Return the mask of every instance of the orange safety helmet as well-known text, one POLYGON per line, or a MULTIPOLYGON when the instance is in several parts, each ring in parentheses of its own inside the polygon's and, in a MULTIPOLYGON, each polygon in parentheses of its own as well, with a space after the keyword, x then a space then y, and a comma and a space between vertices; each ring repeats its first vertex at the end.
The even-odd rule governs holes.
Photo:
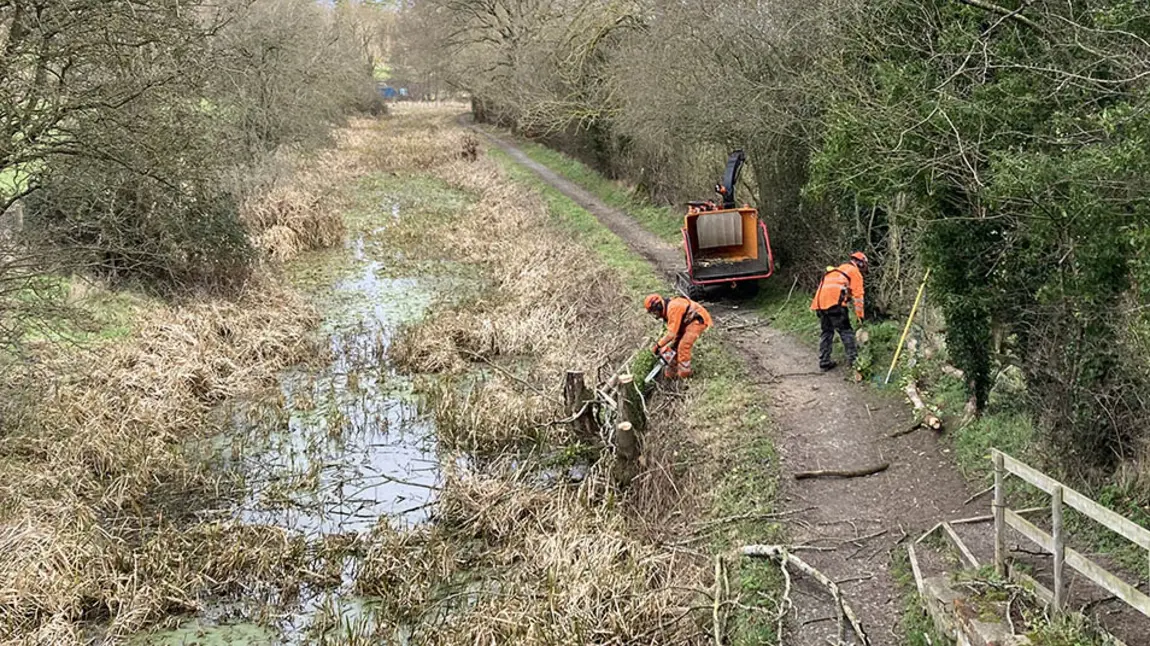
POLYGON ((867 257, 864 252, 858 251, 854 251, 850 256, 851 261, 857 261, 861 268, 867 268, 869 265, 869 261, 867 257))
POLYGON ((644 300, 644 306, 647 312, 657 316, 662 316, 664 308, 664 301, 661 295, 657 294, 649 294, 644 300))

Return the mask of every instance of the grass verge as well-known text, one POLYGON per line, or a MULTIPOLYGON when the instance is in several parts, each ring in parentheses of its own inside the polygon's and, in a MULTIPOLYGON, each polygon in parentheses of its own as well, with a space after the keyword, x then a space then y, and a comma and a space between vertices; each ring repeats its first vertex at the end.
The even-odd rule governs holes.
POLYGON ((628 248, 625 242, 599 222, 595 217, 572 200, 546 183, 530 170, 517 164, 501 150, 493 149, 487 154, 497 160, 513 181, 530 187, 540 195, 550 216, 578 239, 581 244, 591 249, 607 266, 622 273, 626 285, 633 294, 642 294, 664 290, 668 287, 653 271, 648 262, 628 248))
MULTIPOLYGON (((585 164, 565 154, 531 141, 520 139, 515 143, 529 158, 547 167, 591 193, 610 206, 626 211, 647 229, 664 240, 675 243, 681 239, 682 214, 672 207, 653 204, 622 182, 608 179, 585 164)), ((507 136, 505 132, 498 132, 499 136, 507 136)))

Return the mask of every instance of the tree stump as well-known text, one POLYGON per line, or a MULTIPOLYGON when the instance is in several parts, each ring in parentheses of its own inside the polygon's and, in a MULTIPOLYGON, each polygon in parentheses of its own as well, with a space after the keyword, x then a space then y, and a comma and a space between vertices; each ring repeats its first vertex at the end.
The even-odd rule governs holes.
POLYGON ((622 374, 618 380, 618 397, 620 409, 620 421, 629 422, 637 434, 646 431, 647 422, 645 409, 642 394, 634 380, 633 376, 629 374, 622 374))
POLYGON ((646 416, 641 395, 631 374, 619 375, 617 393, 619 422, 615 429, 613 446, 615 458, 613 474, 616 485, 620 487, 626 487, 641 469, 642 440, 641 435, 646 427, 646 416))
POLYGON ((576 436, 581 439, 592 441, 597 440, 599 436, 594 414, 596 405, 594 398, 586 386, 583 371, 568 371, 565 378, 564 389, 564 398, 566 412, 569 418, 573 418, 571 424, 576 436))
POLYGON ((614 462, 612 469, 612 479, 618 487, 626 488, 638 473, 640 450, 639 437, 629 422, 622 422, 616 426, 613 440, 614 462))

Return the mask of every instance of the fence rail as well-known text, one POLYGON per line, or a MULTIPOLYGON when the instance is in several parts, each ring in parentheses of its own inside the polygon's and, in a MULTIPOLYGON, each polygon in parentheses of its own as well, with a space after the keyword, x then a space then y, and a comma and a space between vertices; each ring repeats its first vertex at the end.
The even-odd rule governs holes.
POLYGON ((993 511, 995 528, 995 567, 1000 575, 1006 575, 1005 530, 1009 526, 1054 556, 1054 587, 1051 602, 1055 612, 1061 612, 1065 605, 1066 586, 1064 569, 1067 565, 1143 614, 1150 617, 1150 597, 1080 553, 1066 546, 1062 515, 1064 504, 1143 548, 1150 554, 1150 531, 1050 477, 998 450, 992 450, 995 480, 993 511), (1004 482, 1008 475, 1014 475, 1051 496, 1051 517, 1052 533, 1048 533, 1006 507, 1004 482))

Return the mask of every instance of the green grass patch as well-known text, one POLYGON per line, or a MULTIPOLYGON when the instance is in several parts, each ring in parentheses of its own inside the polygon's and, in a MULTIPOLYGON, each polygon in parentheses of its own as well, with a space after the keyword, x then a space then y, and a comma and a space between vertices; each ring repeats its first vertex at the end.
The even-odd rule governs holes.
MULTIPOLYGON (((774 430, 757 390, 749 384, 751 380, 742 363, 716 339, 704 336, 699 343, 696 375, 691 384, 688 423, 700 433, 710 433, 718 451, 709 515, 717 525, 711 537, 710 547, 716 553, 723 553, 746 544, 783 542, 783 531, 778 522, 768 517, 776 509, 779 459, 773 443, 774 430)), ((742 645, 779 643, 773 613, 783 584, 778 565, 769 561, 744 558, 727 562, 731 594, 738 597, 740 605, 731 612, 728 624, 728 643, 742 645)))
POLYGON ((1027 633, 1033 646, 1105 646, 1113 644, 1113 640, 1108 639, 1091 621, 1076 613, 1072 613, 1048 622, 1043 621, 1039 627, 1027 633))
POLYGON ((672 207, 653 204, 644 196, 638 194, 624 183, 606 178, 597 171, 570 156, 534 142, 519 140, 516 144, 527 156, 591 193, 610 206, 624 210, 646 229, 663 239, 672 242, 680 242, 683 214, 672 207))
POLYGON ((1026 450, 1031 446, 1033 439, 1033 423, 1028 415, 1017 412, 1006 411, 986 414, 957 429, 949 435, 955 450, 955 458, 966 479, 987 482, 992 476, 991 448, 996 448, 1025 461, 1026 450))
POLYGON ((896 549, 892 554, 891 574, 901 594, 902 608, 899 624, 906 646, 936 646, 949 643, 947 639, 938 633, 931 619, 925 610, 923 602, 918 592, 908 554, 905 549, 896 549))
POLYGON ((624 241, 608 229, 591 214, 576 203, 546 183, 530 170, 516 163, 502 151, 492 150, 488 153, 499 163, 513 180, 537 190, 543 199, 552 218, 596 253, 607 266, 619 272, 624 279, 627 287, 635 296, 664 290, 668 287, 656 274, 648 262, 633 252, 624 241))
POLYGON ((11 167, 0 170, 0 197, 8 197, 20 194, 27 189, 30 177, 27 171, 21 167, 11 167))
POLYGON ((22 303, 26 316, 22 322, 24 333, 20 339, 26 343, 63 342, 85 344, 113 341, 129 335, 137 318, 145 311, 159 303, 156 299, 130 289, 120 288, 112 289, 78 276, 47 275, 32 278, 24 288, 15 294, 14 298, 22 303))

